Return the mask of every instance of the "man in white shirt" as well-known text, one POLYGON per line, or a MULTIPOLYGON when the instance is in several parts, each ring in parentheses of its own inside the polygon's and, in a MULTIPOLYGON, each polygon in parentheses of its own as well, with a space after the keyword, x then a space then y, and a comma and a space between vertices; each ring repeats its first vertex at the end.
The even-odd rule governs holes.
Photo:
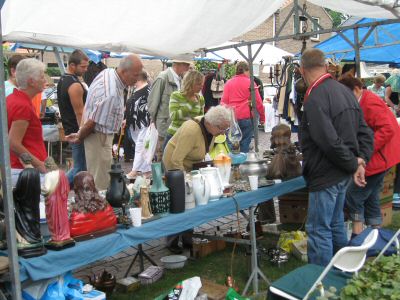
POLYGON ((122 58, 117 69, 105 69, 96 77, 90 86, 85 105, 81 126, 78 132, 66 136, 67 141, 75 143, 84 141, 87 170, 93 175, 96 186, 99 190, 103 190, 107 188, 110 180, 108 173, 111 167, 112 161, 112 143, 114 134, 119 132, 124 116, 124 89, 135 84, 143 67, 141 60, 137 55, 132 54, 122 58))

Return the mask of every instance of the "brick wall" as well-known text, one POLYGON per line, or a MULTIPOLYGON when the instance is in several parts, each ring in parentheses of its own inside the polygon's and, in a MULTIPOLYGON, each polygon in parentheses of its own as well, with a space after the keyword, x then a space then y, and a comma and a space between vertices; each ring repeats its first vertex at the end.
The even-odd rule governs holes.
MULTIPOLYGON (((251 41, 273 37, 273 28, 274 14, 260 25, 254 29, 232 40, 235 41, 251 41)), ((324 9, 309 2, 307 2, 307 13, 313 17, 319 18, 321 26, 326 29, 332 28, 332 21, 324 9)), ((292 53, 296 53, 300 51, 302 46, 302 42, 298 40, 289 39, 276 42, 275 45, 280 48, 292 53)), ((278 30, 281 24, 282 24, 293 7, 293 3, 290 3, 275 14, 276 22, 277 26, 276 30, 278 30)), ((288 21, 279 36, 291 35, 294 33, 293 28, 294 19, 292 16, 288 21)), ((307 47, 311 47, 313 45, 325 40, 332 35, 328 32, 327 34, 321 35, 317 41, 307 40, 307 47)), ((312 27, 312 23, 308 20, 308 32, 312 27)), ((299 5, 303 5, 304 0, 299 0, 299 5)))
MULTIPOLYGON (((307 12, 310 16, 319 18, 319 24, 325 29, 332 28, 332 21, 323 8, 312 4, 309 2, 307 2, 307 12)), ((286 40, 277 41, 276 46, 278 47, 292 53, 297 53, 301 51, 302 45, 302 41, 291 39, 286 40)), ((280 35, 281 36, 289 35, 294 34, 294 19, 295 18, 291 17, 283 29, 280 35)), ((329 38, 332 34, 328 33, 326 34, 320 35, 318 40, 314 40, 310 39, 307 40, 307 47, 311 47, 316 44, 329 38)), ((282 24, 292 9, 292 4, 280 10, 279 24, 282 24)), ((313 25, 311 21, 308 21, 308 31, 310 31, 313 25)), ((303 5, 303 1, 299 1, 299 5, 303 5)))

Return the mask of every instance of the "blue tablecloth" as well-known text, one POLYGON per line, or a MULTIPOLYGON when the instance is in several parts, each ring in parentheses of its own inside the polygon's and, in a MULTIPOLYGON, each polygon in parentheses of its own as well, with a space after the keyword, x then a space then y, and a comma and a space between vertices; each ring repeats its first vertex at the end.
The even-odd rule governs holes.
MULTIPOLYGON (((214 202, 210 202, 206 205, 197 207, 179 214, 171 214, 167 216, 144 224, 140 227, 126 229, 120 228, 114 233, 95 239, 81 242, 77 242, 75 246, 61 251, 50 251, 45 255, 28 259, 20 258, 20 276, 21 282, 28 279, 37 280, 54 277, 104 258, 114 255, 131 246, 134 246, 147 241, 156 239, 190 229, 221 217, 234 213, 236 208, 233 198, 222 198, 214 202)), ((261 188, 255 191, 239 193, 234 196, 237 201, 240 209, 244 209, 275 197, 284 194, 303 188, 305 184, 303 177, 299 177, 294 179, 287 181, 268 187, 261 188)))

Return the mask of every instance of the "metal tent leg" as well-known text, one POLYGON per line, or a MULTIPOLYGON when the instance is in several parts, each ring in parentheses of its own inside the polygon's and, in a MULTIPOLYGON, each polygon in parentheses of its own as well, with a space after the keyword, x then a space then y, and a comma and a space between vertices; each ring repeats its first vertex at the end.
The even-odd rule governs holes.
POLYGON ((253 206, 249 208, 249 214, 250 220, 249 218, 250 231, 251 249, 251 253, 252 257, 251 258, 252 272, 248 280, 242 293, 242 295, 245 295, 251 282, 253 286, 253 292, 258 295, 259 283, 258 279, 259 275, 266 283, 270 284, 270 282, 266 276, 263 273, 258 266, 257 245, 256 241, 255 222, 255 218, 254 213, 255 207, 253 206))
POLYGON ((129 274, 137 258, 139 257, 140 269, 140 270, 138 273, 138 274, 144 271, 144 258, 148 260, 152 265, 157 266, 157 264, 145 253, 143 249, 142 244, 140 244, 139 243, 137 252, 135 255, 126 272, 124 277, 127 277, 129 274))

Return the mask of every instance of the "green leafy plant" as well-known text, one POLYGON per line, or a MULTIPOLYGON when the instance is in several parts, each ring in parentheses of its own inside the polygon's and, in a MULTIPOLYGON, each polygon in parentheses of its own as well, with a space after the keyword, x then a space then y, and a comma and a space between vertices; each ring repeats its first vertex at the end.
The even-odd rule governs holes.
POLYGON ((366 264, 363 269, 359 272, 358 276, 354 276, 340 292, 340 296, 337 295, 336 291, 332 287, 326 292, 324 296, 318 296, 316 300, 334 300, 338 299, 345 300, 393 300, 400 300, 400 256, 396 255, 388 257, 382 257, 374 263, 371 261, 366 264))
POLYGON ((54 77, 61 76, 61 72, 59 68, 60 67, 47 67, 46 72, 50 77, 54 77))
POLYGON ((347 300, 388 299, 394 300, 398 299, 400 300, 400 256, 396 255, 388 257, 381 257, 376 263, 368 262, 358 276, 353 278, 341 291, 341 299, 347 300))
MULTIPOLYGON (((195 64, 195 69, 199 71, 210 70, 217 70, 218 68, 218 63, 210 61, 196 61, 195 64)), ((235 65, 233 64, 224 64, 225 72, 225 79, 229 79, 235 75, 235 65)))

